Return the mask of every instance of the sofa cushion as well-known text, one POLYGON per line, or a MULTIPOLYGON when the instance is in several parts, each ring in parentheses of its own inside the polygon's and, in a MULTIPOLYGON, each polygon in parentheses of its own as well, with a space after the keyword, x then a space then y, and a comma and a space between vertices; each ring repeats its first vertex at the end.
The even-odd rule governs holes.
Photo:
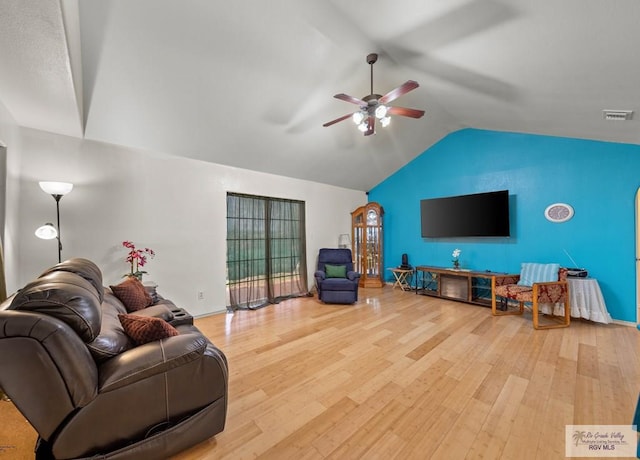
POLYGON ((130 276, 118 285, 111 285, 110 287, 115 296, 124 304, 128 312, 136 311, 144 308, 152 304, 152 299, 151 297, 142 284, 137 278, 130 276))
POLYGON ((88 348, 96 362, 101 363, 117 355, 134 347, 134 343, 125 332, 123 327, 118 317, 119 314, 126 314, 126 310, 121 302, 108 290, 106 290, 104 300, 102 304, 102 326, 98 337, 87 345, 88 348))
POLYGON ((322 291, 357 291, 358 287, 358 283, 350 280, 346 278, 326 278, 322 283, 322 291))
POLYGON ((558 281, 558 276, 560 267, 559 264, 522 263, 521 268, 520 279, 517 284, 521 286, 531 286, 535 283, 558 281))
POLYGON ((339 265, 325 264, 325 272, 327 278, 346 278, 347 269, 346 271, 346 265, 339 265))
POLYGON ((55 271, 42 276, 28 284, 16 293, 8 309, 13 310, 31 311, 55 317, 70 326, 81 338, 86 343, 93 341, 98 335, 101 329, 101 315, 99 295, 91 283, 77 274, 65 271, 55 271))
POLYGON ((103 284, 102 273, 97 265, 88 259, 80 258, 71 258, 56 265, 44 271, 40 276, 40 278, 57 271, 64 271, 77 274, 91 283, 98 294, 101 303, 103 300, 103 284))
POLYGON ((126 334, 138 345, 142 345, 151 342, 179 335, 179 332, 172 326, 163 320, 158 318, 141 316, 132 314, 119 314, 118 317, 123 327, 126 334))

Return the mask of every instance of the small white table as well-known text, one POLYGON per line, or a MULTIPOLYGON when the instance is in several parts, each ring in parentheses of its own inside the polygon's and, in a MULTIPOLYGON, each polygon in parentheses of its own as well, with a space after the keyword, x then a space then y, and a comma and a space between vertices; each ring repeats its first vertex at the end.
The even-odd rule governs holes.
MULTIPOLYGON (((569 286, 570 299, 571 317, 581 318, 605 324, 612 322, 612 319, 608 311, 597 280, 593 278, 585 278, 572 277, 567 278, 569 286)), ((553 307, 553 315, 564 315, 564 309, 563 304, 540 304, 540 312, 549 314, 553 307)))
POLYGON ((591 278, 568 278, 570 292, 571 312, 571 316, 584 318, 593 321, 607 324, 613 321, 608 311, 600 288, 597 279, 591 278))

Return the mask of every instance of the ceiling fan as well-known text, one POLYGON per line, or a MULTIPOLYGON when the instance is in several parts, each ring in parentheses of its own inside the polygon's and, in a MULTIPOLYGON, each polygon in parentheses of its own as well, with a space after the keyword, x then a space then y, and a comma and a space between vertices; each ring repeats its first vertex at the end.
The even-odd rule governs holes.
POLYGON ((415 81, 409 80, 400 86, 383 95, 373 93, 373 64, 378 60, 378 55, 373 53, 366 56, 366 62, 370 65, 371 71, 371 94, 360 99, 341 93, 334 96, 335 98, 358 105, 360 108, 358 111, 348 114, 326 123, 322 126, 327 127, 344 120, 351 118, 358 125, 358 129, 367 136, 375 133, 375 120, 378 119, 384 128, 390 123, 390 115, 397 115, 415 118, 420 118, 426 113, 422 110, 408 108, 387 106, 386 104, 411 91, 420 85, 415 81))

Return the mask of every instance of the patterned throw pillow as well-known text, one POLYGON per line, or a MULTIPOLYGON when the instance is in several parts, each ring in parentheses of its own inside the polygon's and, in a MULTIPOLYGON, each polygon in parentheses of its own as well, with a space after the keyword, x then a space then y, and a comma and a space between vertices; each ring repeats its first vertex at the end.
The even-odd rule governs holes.
POLYGON ((152 305, 152 298, 138 279, 131 276, 119 284, 110 286, 110 287, 114 294, 125 306, 128 312, 137 311, 152 305))
POLYGON ((535 283, 558 281, 558 277, 560 266, 558 264, 521 263, 521 268, 520 279, 517 284, 523 286, 531 286, 535 283))
POLYGON ((130 314, 119 314, 118 317, 126 334, 138 345, 143 345, 143 344, 179 335, 179 332, 171 325, 160 318, 148 317, 130 314))
POLYGON ((346 278, 346 265, 335 265, 325 264, 325 273, 327 278, 346 278))

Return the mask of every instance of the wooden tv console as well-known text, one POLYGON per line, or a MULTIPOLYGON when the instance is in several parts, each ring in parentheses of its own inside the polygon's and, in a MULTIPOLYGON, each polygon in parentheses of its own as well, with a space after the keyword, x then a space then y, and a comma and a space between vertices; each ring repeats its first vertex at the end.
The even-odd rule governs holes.
POLYGON ((495 280, 499 278, 512 278, 513 274, 502 273, 487 271, 478 271, 428 266, 416 266, 416 294, 427 295, 484 306, 491 308, 492 288, 495 284, 495 280))

